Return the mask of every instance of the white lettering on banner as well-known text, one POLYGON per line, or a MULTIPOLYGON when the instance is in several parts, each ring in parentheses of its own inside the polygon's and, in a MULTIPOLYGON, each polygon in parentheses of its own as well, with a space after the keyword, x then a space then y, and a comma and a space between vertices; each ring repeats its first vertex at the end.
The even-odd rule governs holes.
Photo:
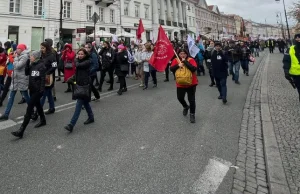
POLYGON ((57 67, 57 62, 53 62, 51 65, 53 66, 51 67, 57 67))
POLYGON ((40 76, 40 72, 38 71, 32 71, 31 74, 32 77, 39 77, 40 76))

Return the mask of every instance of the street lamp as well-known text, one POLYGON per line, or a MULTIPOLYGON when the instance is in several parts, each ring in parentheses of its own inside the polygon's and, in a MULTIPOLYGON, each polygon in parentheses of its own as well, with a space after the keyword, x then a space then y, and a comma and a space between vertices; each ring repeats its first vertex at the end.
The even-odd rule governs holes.
MULTIPOLYGON (((288 21, 287 16, 285 2, 285 0, 282 0, 283 2, 285 16, 287 28, 289 41, 290 40, 291 40, 290 34, 288 21)), ((280 0, 275 0, 276 2, 280 2, 280 0)))

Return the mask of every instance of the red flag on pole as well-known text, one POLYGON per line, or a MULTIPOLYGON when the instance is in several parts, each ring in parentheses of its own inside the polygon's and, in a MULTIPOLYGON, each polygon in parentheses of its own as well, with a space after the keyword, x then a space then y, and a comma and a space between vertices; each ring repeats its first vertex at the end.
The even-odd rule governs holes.
POLYGON ((144 31, 144 27, 142 21, 142 19, 139 20, 139 25, 137 30, 136 33, 137 39, 140 40, 141 39, 141 35, 144 31))
POLYGON ((174 55, 174 51, 173 46, 166 35, 166 34, 163 28, 160 25, 158 35, 154 49, 153 53, 149 61, 149 62, 157 71, 161 72, 165 71, 165 69, 168 63, 172 58, 174 55))

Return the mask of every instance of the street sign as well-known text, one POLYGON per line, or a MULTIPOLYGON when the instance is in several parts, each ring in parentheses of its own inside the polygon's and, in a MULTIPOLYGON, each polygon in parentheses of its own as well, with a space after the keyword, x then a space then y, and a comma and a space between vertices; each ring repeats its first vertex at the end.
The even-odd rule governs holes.
POLYGON ((98 14, 95 12, 94 13, 92 17, 92 21, 94 22, 95 25, 97 23, 100 18, 98 14))

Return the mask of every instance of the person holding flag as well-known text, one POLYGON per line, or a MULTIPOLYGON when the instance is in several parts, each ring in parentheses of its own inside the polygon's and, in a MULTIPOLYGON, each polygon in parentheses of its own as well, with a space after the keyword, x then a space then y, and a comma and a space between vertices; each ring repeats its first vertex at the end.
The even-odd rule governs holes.
POLYGON ((187 115, 189 110, 190 110, 190 121, 191 123, 195 123, 195 117, 196 103, 195 99, 196 87, 198 85, 198 81, 196 73, 197 68, 197 64, 195 60, 193 58, 189 57, 189 53, 184 49, 179 49, 178 56, 174 59, 173 60, 170 69, 175 75, 176 79, 177 93, 177 98, 183 107, 183 115, 185 116, 187 115), (185 100, 185 96, 186 92, 188 96, 189 105, 188 105, 185 100))

